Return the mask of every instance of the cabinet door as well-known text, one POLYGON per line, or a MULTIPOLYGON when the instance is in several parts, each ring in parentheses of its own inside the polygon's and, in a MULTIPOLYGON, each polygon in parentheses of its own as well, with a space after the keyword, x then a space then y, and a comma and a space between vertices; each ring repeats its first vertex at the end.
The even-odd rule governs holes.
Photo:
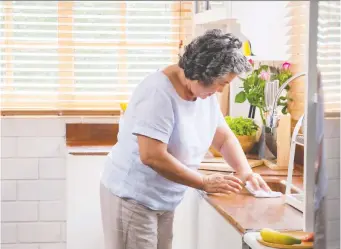
POLYGON ((172 249, 197 249, 197 241, 198 213, 198 209, 199 195, 197 191, 191 188, 186 191, 184 198, 178 207, 176 208, 175 213, 173 228, 173 244, 172 249))
POLYGON ((243 247, 242 235, 215 209, 204 199, 202 197, 199 202, 198 223, 198 245, 197 249, 242 249, 243 247))

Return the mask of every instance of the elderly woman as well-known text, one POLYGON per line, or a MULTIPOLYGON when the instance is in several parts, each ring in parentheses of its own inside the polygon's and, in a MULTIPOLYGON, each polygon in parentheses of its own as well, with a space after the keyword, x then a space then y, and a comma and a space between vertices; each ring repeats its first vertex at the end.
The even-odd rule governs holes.
POLYGON ((178 63, 149 74, 135 89, 124 116, 124 126, 120 127, 117 143, 109 154, 101 180, 101 208, 106 249, 170 249, 172 242, 172 227, 174 210, 182 199, 186 189, 190 187, 210 193, 238 193, 246 181, 250 181, 254 187, 269 190, 267 185, 258 174, 253 173, 238 141, 227 125, 221 112, 215 93, 220 92, 238 75, 251 69, 247 59, 240 53, 241 42, 231 34, 224 34, 219 30, 211 30, 193 40, 186 48, 178 63), (206 153, 211 145, 221 153, 226 161, 236 170, 236 176, 219 174, 203 175, 196 171, 206 153))

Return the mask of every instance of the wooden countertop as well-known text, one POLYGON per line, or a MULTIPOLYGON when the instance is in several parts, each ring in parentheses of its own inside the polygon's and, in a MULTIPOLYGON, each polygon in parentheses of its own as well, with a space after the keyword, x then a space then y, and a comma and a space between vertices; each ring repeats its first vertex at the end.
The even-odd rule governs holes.
MULTIPOLYGON (((266 227, 279 230, 303 230, 303 214, 299 211, 288 205, 285 202, 284 196, 277 198, 256 198, 244 191, 239 194, 224 195, 222 194, 212 194, 208 195, 202 192, 201 193, 206 200, 230 223, 242 234, 248 231, 256 231, 266 227)), ((276 181, 285 180, 287 177, 279 176, 264 176, 264 179, 271 181, 276 181)), ((302 177, 293 177, 293 182, 297 187, 302 188, 303 184, 302 177)), ((210 173, 201 171, 202 173, 206 174, 210 173)))

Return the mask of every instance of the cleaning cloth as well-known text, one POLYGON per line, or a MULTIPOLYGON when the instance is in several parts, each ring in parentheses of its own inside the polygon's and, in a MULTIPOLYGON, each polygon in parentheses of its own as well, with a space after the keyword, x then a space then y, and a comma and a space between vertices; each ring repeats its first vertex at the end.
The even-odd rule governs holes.
POLYGON ((273 198, 282 196, 282 193, 280 192, 272 191, 268 192, 262 189, 256 190, 254 190, 252 184, 248 181, 247 180, 245 187, 254 197, 259 198, 273 198))

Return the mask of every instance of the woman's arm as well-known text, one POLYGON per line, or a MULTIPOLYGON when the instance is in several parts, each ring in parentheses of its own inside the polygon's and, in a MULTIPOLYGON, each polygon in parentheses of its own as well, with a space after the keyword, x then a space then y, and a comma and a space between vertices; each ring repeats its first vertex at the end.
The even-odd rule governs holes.
POLYGON ((242 182, 236 177, 229 175, 215 174, 207 176, 204 176, 197 172, 189 168, 184 165, 167 151, 167 144, 161 142, 155 139, 150 138, 146 136, 138 135, 139 152, 142 163, 150 167, 158 173, 169 180, 194 188, 204 190, 207 192, 218 192, 222 193, 239 192, 241 189, 242 182))
POLYGON ((227 163, 236 170, 237 176, 244 182, 249 180, 256 189, 262 188, 267 191, 270 191, 270 189, 260 175, 253 172, 249 164, 240 144, 238 140, 228 125, 222 125, 217 128, 212 144, 214 148, 220 152, 224 158, 227 163))
POLYGON ((216 131, 212 144, 215 149, 219 151, 227 163, 236 170, 237 174, 244 175, 252 173, 252 170, 248 163, 247 159, 238 140, 230 128, 226 125, 222 126, 219 126, 216 131))

